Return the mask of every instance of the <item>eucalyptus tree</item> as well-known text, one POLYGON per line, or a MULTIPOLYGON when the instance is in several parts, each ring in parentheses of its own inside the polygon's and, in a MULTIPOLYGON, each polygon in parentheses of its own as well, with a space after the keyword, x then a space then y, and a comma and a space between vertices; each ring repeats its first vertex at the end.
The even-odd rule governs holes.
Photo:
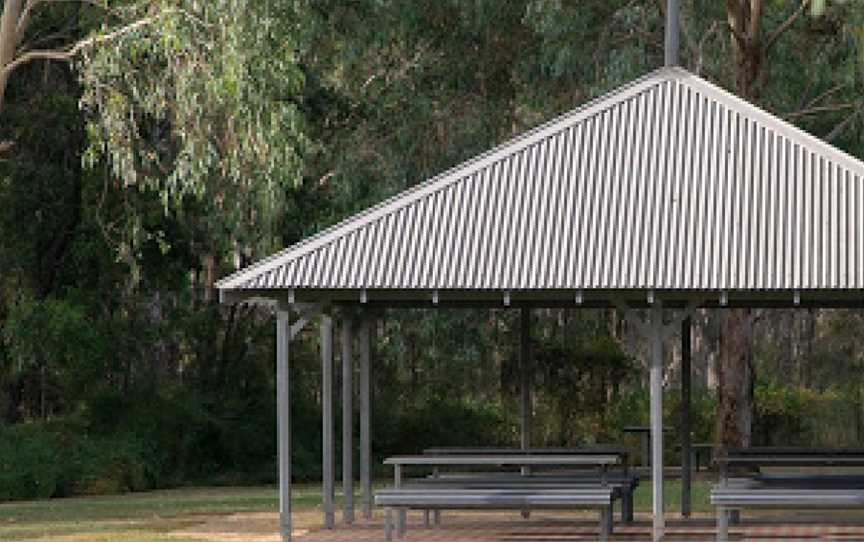
MULTIPOLYGON (((822 0, 803 0, 772 2, 760 0, 727 0, 724 6, 702 6, 700 2, 686 3, 682 23, 685 64, 728 86, 740 96, 861 157, 861 131, 850 128, 863 126, 860 116, 864 103, 861 99, 861 32, 864 8, 860 3, 822 0)), ((724 311, 718 372, 718 408, 716 420, 715 441, 720 447, 750 445, 754 408, 753 326, 759 316, 749 311, 738 309, 724 311)))
MULTIPOLYGON (((4 0, 0 14, 0 115, 3 110, 5 93, 12 74, 21 66, 38 61, 50 61, 71 62, 79 54, 88 49, 119 38, 150 24, 167 12, 160 3, 154 3, 145 15, 128 19, 124 9, 116 7, 121 2, 114 2, 114 6, 107 0, 4 0), (82 17, 87 17, 95 32, 88 36, 81 36, 79 22, 82 17), (50 11, 49 17, 56 23, 48 30, 39 24, 46 16, 46 11, 50 11), (56 25, 57 14, 66 19, 65 24, 56 25)), ((171 8, 172 13, 178 8, 171 8)))

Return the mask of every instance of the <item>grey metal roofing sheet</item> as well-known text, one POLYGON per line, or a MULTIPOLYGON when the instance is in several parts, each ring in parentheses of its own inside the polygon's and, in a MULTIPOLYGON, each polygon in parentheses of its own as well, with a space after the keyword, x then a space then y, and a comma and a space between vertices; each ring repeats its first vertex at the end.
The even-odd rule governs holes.
POLYGON ((410 290, 451 289, 542 290, 561 289, 753 290, 864 289, 864 163, 681 68, 663 68, 550 122, 218 282, 220 290, 269 289, 387 289, 410 290))

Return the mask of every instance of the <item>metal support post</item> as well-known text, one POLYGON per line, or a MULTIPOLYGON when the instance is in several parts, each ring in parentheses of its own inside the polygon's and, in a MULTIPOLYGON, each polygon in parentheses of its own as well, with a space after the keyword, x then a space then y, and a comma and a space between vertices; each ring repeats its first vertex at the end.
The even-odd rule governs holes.
POLYGON ((520 315, 520 375, 521 397, 521 435, 520 443, 523 450, 530 448, 531 444, 532 420, 531 395, 531 371, 530 348, 530 309, 522 308, 520 315))
MULTIPOLYGON (((398 508, 397 510, 396 527, 397 537, 403 537, 406 529, 407 518, 406 517, 407 512, 405 508, 398 508)), ((394 467, 394 487, 398 488, 402 487, 402 465, 396 464, 394 467)))
POLYGON ((345 524, 350 525, 354 522, 353 457, 354 450, 353 443, 353 332, 353 320, 344 317, 341 328, 342 366, 342 454, 343 518, 345 524))
POLYGON ((656 302, 650 310, 651 350, 650 377, 650 407, 652 450, 652 462, 651 466, 653 495, 652 520, 652 541, 657 542, 663 540, 665 526, 663 488, 663 426, 662 422, 663 362, 663 310, 660 302, 656 302))
POLYGON ((325 528, 330 529, 334 528, 334 445, 333 394, 332 317, 326 314, 322 316, 321 325, 322 386, 322 460, 323 464, 322 501, 325 528))
POLYGON ((666 26, 665 41, 665 51, 664 58, 666 67, 673 67, 679 65, 680 33, 679 11, 680 11, 679 0, 667 0, 666 26))
POLYGON ((362 494, 362 512, 364 520, 371 520, 372 514, 371 469, 371 434, 370 417, 371 407, 370 388, 371 340, 370 336, 371 328, 369 318, 364 317, 360 325, 360 418, 360 474, 362 494))
MULTIPOLYGON (((532 420, 531 395, 531 382, 530 337, 531 318, 530 309, 522 308, 520 312, 520 378, 521 396, 520 400, 521 412, 521 430, 520 441, 521 449, 526 450, 530 448, 531 444, 532 420)), ((530 518, 530 510, 526 508, 521 511, 521 516, 525 519, 530 518)), ((523 466, 520 473, 524 476, 530 475, 530 467, 523 466)))
POLYGON ((292 533, 291 528, 291 458, 289 365, 290 325, 289 312, 280 309, 277 314, 277 335, 276 362, 277 384, 277 418, 279 477, 279 510, 281 538, 283 542, 290 542, 292 533))
POLYGON ((689 518, 691 514, 691 484, 692 462, 691 399, 691 318, 687 317, 682 321, 681 328, 681 429, 682 436, 681 449, 681 478, 682 484, 681 513, 684 518, 689 518))

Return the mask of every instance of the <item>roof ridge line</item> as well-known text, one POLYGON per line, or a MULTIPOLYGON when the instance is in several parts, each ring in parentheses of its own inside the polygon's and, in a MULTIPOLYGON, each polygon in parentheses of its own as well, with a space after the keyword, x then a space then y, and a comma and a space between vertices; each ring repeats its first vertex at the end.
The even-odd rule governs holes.
POLYGON ((808 148, 812 151, 818 151, 824 154, 826 158, 831 158, 831 154, 840 159, 842 163, 850 169, 857 169, 859 174, 864 178, 864 161, 854 156, 796 125, 747 100, 700 76, 683 69, 679 69, 682 75, 681 81, 699 88, 704 88, 712 93, 711 98, 734 104, 752 111, 762 117, 752 120, 762 123, 790 140, 808 148), (806 141, 794 141, 793 135, 806 141))

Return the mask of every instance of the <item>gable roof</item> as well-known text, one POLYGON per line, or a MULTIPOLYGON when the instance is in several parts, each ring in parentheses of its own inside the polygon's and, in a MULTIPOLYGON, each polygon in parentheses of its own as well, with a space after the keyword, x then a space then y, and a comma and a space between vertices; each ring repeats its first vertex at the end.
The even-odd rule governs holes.
POLYGON ((407 291, 424 290, 844 290, 864 288, 864 163, 784 121, 681 68, 662 68, 472 159, 218 282, 220 291, 289 289, 304 290, 378 289, 407 291))

